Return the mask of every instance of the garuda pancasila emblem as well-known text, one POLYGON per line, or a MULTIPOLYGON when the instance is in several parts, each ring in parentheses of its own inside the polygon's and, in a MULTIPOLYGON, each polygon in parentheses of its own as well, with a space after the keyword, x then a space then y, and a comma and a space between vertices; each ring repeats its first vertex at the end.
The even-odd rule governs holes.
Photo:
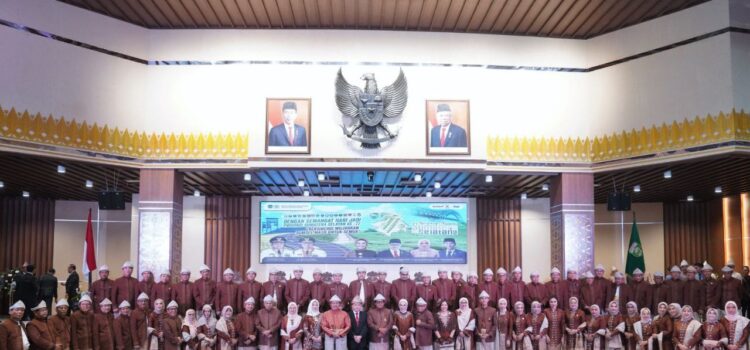
POLYGON ((385 119, 397 118, 401 115, 407 103, 407 82, 402 69, 393 84, 392 84, 379 91, 373 72, 362 75, 361 79, 366 81, 364 90, 347 82, 339 68, 336 80, 336 103, 343 116, 353 119, 349 127, 341 125, 344 134, 349 138, 361 143, 361 148, 380 148, 380 143, 389 141, 397 137, 397 132, 393 132, 384 123, 385 119))

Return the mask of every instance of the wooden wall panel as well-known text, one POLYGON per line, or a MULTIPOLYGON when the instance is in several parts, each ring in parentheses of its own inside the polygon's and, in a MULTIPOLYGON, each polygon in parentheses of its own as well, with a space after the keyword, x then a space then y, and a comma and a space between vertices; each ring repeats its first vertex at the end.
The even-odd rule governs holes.
POLYGON ((54 222, 55 204, 53 200, 26 198, 1 198, 0 203, 0 271, 5 271, 10 268, 20 268, 24 262, 33 263, 36 267, 35 274, 40 275, 53 266, 54 230, 54 222))
POLYGON ((485 269, 489 268, 494 271, 501 266, 509 270, 516 266, 521 264, 521 207, 519 199, 499 199, 490 198, 486 199, 477 199, 477 271, 480 276, 485 269))
POLYGON ((206 198, 205 213, 205 261, 212 269, 212 275, 215 280, 221 280, 222 272, 227 268, 231 268, 236 271, 240 271, 241 275, 244 276, 244 272, 250 265, 250 256, 251 250, 250 235, 251 197, 238 197, 210 196, 206 198))
MULTIPOLYGON (((709 252, 714 250, 709 248, 709 243, 713 246, 714 244, 723 245, 723 240, 717 242, 709 239, 712 225, 709 216, 711 202, 680 202, 676 203, 664 203, 663 210, 665 259, 664 264, 665 272, 673 265, 678 265, 683 258, 690 263, 707 260, 709 252)), ((722 266, 713 265, 716 272, 722 266)))

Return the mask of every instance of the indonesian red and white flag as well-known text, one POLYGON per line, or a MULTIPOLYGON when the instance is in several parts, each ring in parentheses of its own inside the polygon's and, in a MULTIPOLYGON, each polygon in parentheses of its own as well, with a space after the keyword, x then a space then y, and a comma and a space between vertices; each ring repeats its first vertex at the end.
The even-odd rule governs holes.
POLYGON ((83 250, 84 254, 83 259, 83 270, 84 274, 86 274, 97 269, 95 257, 95 247, 93 235, 92 220, 91 213, 91 209, 89 209, 87 224, 86 229, 86 233, 83 250))

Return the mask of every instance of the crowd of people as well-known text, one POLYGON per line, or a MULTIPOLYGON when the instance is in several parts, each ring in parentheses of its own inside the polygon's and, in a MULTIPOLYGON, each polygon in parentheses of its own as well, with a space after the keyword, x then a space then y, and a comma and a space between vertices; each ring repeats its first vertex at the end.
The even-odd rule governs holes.
POLYGON ((552 268, 549 282, 542 283, 540 273, 532 272, 528 283, 523 281, 521 268, 484 270, 481 281, 476 273, 467 274, 440 268, 434 282, 430 273, 421 273, 420 281, 413 281, 407 267, 400 268, 398 278, 389 282, 385 271, 377 271, 377 280, 369 280, 365 268, 356 268, 357 279, 345 285, 341 271, 332 271, 332 281, 324 281, 322 271, 315 269, 312 282, 303 279, 303 267, 295 267, 290 278, 283 281, 278 270, 271 269, 265 282, 259 282, 254 268, 247 269, 244 282, 237 283, 235 271, 226 268, 219 282, 212 280, 210 267, 202 265, 198 280, 190 281, 191 271, 182 269, 178 282, 173 284, 169 271, 162 272, 155 283, 152 271, 143 271, 141 281, 133 277, 133 265, 127 261, 121 266, 122 276, 111 281, 107 265, 99 268, 99 278, 79 300, 78 309, 69 315, 69 303, 62 297, 55 302, 55 314, 50 317, 51 303, 45 300, 29 306, 21 299, 9 308, 10 317, 0 325, 0 350, 43 349, 164 349, 318 350, 366 349, 381 350, 560 350, 696 350, 732 350, 747 349, 750 320, 741 314, 747 311, 744 276, 736 273, 732 261, 721 269, 721 278, 717 279, 711 266, 705 262, 699 269, 684 262, 674 267, 667 276, 657 271, 647 278, 638 268, 628 276, 616 271, 610 280, 601 264, 579 277, 578 271, 569 269, 564 280, 560 269, 552 268), (28 307, 34 319, 27 323, 21 322, 28 307))

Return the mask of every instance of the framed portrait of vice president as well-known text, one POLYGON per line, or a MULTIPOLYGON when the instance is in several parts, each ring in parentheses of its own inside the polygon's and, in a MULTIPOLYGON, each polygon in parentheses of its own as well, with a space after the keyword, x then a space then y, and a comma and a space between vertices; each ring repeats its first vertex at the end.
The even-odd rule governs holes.
POLYGON ((266 154, 310 154, 311 134, 311 98, 267 98, 266 103, 266 139, 265 148, 266 154))
POLYGON ((468 100, 426 100, 426 155, 471 155, 470 123, 470 109, 468 100))

